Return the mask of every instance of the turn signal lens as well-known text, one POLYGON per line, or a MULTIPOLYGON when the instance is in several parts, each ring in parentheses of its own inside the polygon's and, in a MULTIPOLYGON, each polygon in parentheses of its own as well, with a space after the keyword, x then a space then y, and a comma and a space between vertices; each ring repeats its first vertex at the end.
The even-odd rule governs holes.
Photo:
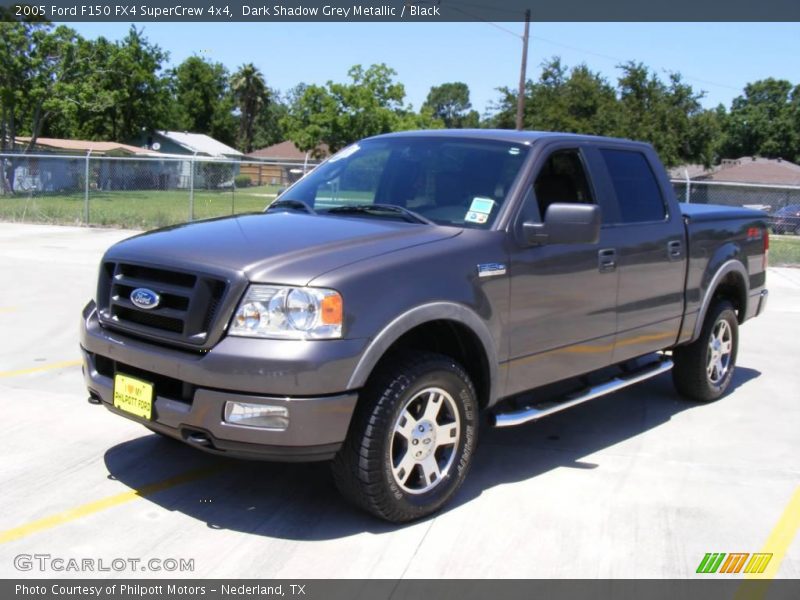
POLYGON ((321 320, 323 324, 330 325, 337 325, 341 326, 343 317, 343 305, 341 296, 338 294, 330 295, 322 299, 321 306, 321 320))

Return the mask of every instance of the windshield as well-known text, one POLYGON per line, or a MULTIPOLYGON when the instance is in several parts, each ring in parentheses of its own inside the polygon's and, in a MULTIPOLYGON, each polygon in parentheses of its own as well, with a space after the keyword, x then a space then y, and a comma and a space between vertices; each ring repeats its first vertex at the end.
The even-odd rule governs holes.
POLYGON ((288 201, 301 202, 318 213, 408 220, 410 213, 417 216, 416 222, 430 221, 436 224, 485 229, 492 225, 530 149, 523 144, 478 139, 422 137, 397 137, 361 141, 339 152, 298 182, 277 199, 286 207, 288 201), (404 210, 387 210, 374 205, 390 205, 404 210))

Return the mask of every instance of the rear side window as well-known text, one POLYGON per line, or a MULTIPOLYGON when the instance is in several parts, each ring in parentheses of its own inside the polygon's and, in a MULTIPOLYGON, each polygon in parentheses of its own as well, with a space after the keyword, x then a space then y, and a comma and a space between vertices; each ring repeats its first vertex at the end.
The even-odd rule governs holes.
POLYGON ((621 223, 628 223, 660 221, 667 217, 664 201, 656 179, 646 158, 641 152, 611 149, 600 149, 614 187, 619 206, 621 223))

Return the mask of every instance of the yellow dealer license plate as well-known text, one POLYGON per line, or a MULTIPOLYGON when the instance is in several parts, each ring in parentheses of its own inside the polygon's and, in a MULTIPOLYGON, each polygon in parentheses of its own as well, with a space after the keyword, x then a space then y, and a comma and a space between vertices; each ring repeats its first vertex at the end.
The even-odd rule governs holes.
POLYGON ((152 416, 153 390, 153 385, 125 375, 119 374, 115 374, 113 399, 115 407, 138 417, 150 420, 152 416))

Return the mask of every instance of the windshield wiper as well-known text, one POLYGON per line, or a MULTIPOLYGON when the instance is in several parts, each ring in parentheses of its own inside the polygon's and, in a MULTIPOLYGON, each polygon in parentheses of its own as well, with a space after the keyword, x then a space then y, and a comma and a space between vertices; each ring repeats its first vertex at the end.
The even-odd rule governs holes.
POLYGON ((311 214, 317 214, 317 212, 309 205, 303 201, 291 199, 282 199, 274 202, 267 207, 266 211, 283 208, 286 209, 298 209, 311 214))
POLYGON ((431 225, 435 225, 434 222, 419 214, 406 208, 400 206, 389 204, 376 203, 374 204, 363 204, 339 206, 327 210, 326 213, 338 213, 342 214, 353 213, 372 215, 378 216, 382 213, 393 213, 402 215, 406 221, 431 225))

